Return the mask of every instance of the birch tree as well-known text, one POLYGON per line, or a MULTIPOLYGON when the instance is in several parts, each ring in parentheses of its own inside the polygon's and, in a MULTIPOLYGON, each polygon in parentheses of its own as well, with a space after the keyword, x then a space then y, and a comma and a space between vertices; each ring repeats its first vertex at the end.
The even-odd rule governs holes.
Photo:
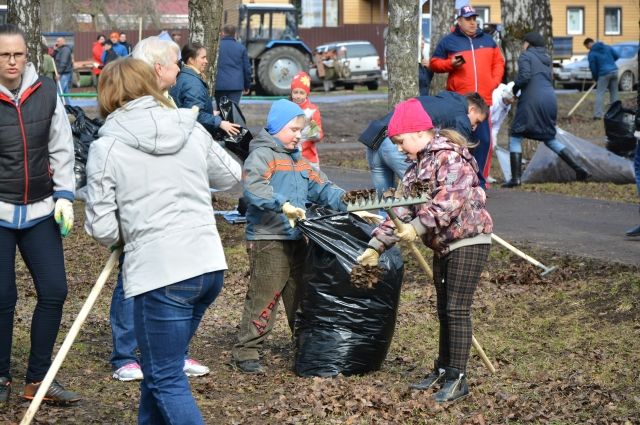
POLYGON ((215 80, 217 65, 217 61, 219 42, 223 11, 223 0, 189 0, 189 32, 190 36, 189 41, 201 43, 207 49, 208 68, 206 72, 206 76, 211 96, 215 88, 215 80))
POLYGON ((389 92, 388 102, 390 110, 400 101, 419 95, 418 83, 419 43, 419 0, 389 0, 389 26, 387 38, 387 61, 389 92))
POLYGON ((506 63, 506 74, 509 81, 513 81, 517 73, 517 60, 522 50, 522 39, 525 34, 531 31, 536 31, 540 33, 545 40, 548 49, 551 54, 552 48, 552 20, 549 0, 501 0, 501 16, 504 29, 503 32, 502 47, 506 63))
MULTIPOLYGON (((453 0, 431 0, 430 8, 431 12, 431 32, 430 57, 431 57, 437 45, 444 36, 448 35, 451 31, 451 26, 455 23, 456 9, 456 2, 453 0)), ((448 74, 444 73, 434 73, 430 88, 430 93, 435 94, 446 88, 446 83, 448 74)))
POLYGON ((40 68, 42 51, 41 44, 40 15, 40 0, 9 0, 7 5, 8 7, 7 22, 18 26, 24 31, 30 58, 30 60, 34 65, 37 70, 40 68))

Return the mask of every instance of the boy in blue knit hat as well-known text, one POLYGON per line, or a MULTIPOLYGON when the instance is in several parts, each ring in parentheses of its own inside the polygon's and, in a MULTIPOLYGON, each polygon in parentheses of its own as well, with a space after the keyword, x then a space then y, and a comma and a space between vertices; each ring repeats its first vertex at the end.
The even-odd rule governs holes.
POLYGON ((301 136, 301 131, 305 125, 304 112, 297 104, 285 99, 274 102, 268 115, 266 126, 250 144, 250 154, 244 163, 243 172, 244 197, 247 203, 247 223, 246 230, 247 250, 250 257, 250 278, 237 342, 233 348, 233 365, 242 372, 255 374, 264 373, 259 357, 259 349, 274 326, 279 299, 282 298, 289 325, 293 331, 294 315, 298 305, 297 290, 300 286, 306 251, 306 245, 301 233, 295 226, 295 219, 305 219, 305 205, 312 203, 326 206, 334 210, 345 211, 347 207, 342 200, 344 191, 329 181, 324 173, 314 170, 296 146, 301 136))

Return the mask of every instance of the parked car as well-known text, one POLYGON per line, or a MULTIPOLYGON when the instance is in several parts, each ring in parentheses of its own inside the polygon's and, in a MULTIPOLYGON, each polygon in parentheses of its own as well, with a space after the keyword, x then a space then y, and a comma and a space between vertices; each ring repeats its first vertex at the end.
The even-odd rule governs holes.
MULTIPOLYGON (((640 43, 634 42, 615 43, 611 47, 618 53, 619 58, 616 62, 618 69, 618 75, 619 89, 622 91, 629 91, 633 90, 638 81, 638 52, 640 43)), ((561 68, 555 68, 554 73, 557 84, 566 87, 588 87, 593 84, 593 80, 588 61, 587 56, 575 62, 563 65, 561 68)))
MULTIPOLYGON (((381 77, 380 58, 373 44, 368 41, 340 41, 331 43, 320 45, 315 48, 315 53, 319 55, 332 51, 337 53, 338 66, 344 71, 331 80, 333 87, 342 86, 347 89, 353 89, 356 84, 367 86, 369 90, 374 90, 378 89, 381 77)), ((319 86, 323 84, 323 80, 318 75, 317 66, 313 65, 310 70, 310 74, 312 85, 319 86)))

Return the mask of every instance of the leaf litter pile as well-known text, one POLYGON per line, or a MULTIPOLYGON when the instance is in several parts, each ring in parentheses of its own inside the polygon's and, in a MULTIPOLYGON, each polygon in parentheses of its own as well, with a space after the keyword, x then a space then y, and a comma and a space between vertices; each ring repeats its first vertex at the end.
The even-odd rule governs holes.
POLYGON ((378 266, 373 266, 357 264, 352 267, 350 275, 350 280, 353 286, 362 289, 371 289, 375 287, 379 281, 382 274, 382 268, 378 266))

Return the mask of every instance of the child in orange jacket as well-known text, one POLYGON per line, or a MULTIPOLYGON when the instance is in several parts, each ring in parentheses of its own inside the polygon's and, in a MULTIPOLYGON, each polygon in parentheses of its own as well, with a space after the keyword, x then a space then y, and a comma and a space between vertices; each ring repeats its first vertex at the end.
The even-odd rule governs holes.
POLYGON ((309 98, 310 90, 310 76, 305 72, 302 71, 294 76, 291 85, 291 101, 298 104, 305 114, 305 126, 301 133, 301 138, 300 147, 303 155, 317 172, 319 169, 319 159, 316 144, 320 142, 323 138, 322 123, 319 108, 311 102, 309 98))

